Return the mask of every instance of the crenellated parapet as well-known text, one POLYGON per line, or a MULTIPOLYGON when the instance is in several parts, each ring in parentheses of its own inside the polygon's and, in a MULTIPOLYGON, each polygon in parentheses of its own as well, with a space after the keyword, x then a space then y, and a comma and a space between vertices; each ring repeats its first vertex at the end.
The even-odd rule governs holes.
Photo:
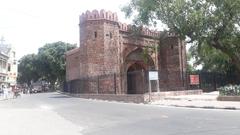
POLYGON ((147 28, 143 28, 142 30, 142 34, 145 35, 153 37, 160 37, 160 33, 162 32, 155 30, 151 30, 147 28))
MULTIPOLYGON (((159 37, 161 32, 156 30, 151 30, 148 28, 144 27, 141 29, 141 33, 139 34, 152 37, 159 37)), ((119 21, 120 31, 129 32, 132 30, 133 26, 125 23, 120 23, 119 21)))
POLYGON ((117 13, 114 13, 110 11, 106 11, 102 9, 100 12, 98 10, 94 10, 90 12, 91 11, 87 11, 80 16, 80 23, 81 23, 88 20, 104 20, 102 19, 106 20, 118 22, 118 18, 117 13))
MULTIPOLYGON (((140 31, 140 34, 145 36, 156 37, 160 37, 160 35, 162 32, 163 31, 152 30, 146 27, 142 27, 140 31)), ((124 23, 121 23, 119 22, 120 31, 127 32, 131 32, 133 27, 135 26, 124 23)), ((172 32, 168 31, 167 33, 167 37, 177 37, 178 35, 174 32, 172 32)))
POLYGON ((129 24, 119 22, 119 26, 121 31, 129 32, 127 31, 129 31, 129 27, 131 27, 131 25, 127 25, 129 24))
MULTIPOLYGON (((80 16, 80 24, 85 23, 83 22, 90 21, 105 20, 114 22, 114 23, 119 25, 119 30, 123 32, 131 32, 134 26, 129 24, 118 22, 118 17, 116 12, 106 11, 102 9, 102 10, 99 11, 97 10, 90 11, 88 10, 80 16)), ((156 37, 160 37, 161 32, 162 31, 152 30, 146 27, 142 27, 140 31, 140 34, 143 36, 156 37)), ((176 34, 172 32, 168 32, 167 35, 169 37, 173 37, 177 36, 176 34)))

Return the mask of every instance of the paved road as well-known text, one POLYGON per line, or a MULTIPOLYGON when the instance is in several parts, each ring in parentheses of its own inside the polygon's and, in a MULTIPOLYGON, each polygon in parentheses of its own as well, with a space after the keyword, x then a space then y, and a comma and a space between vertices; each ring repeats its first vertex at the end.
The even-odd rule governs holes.
POLYGON ((60 135, 135 135, 238 135, 240 132, 240 111, 232 110, 219 110, 197 109, 175 108, 138 104, 130 104, 111 102, 88 100, 70 97, 56 93, 43 93, 45 94, 28 95, 18 99, 5 101, 0 101, 0 134, 3 135, 60 135))

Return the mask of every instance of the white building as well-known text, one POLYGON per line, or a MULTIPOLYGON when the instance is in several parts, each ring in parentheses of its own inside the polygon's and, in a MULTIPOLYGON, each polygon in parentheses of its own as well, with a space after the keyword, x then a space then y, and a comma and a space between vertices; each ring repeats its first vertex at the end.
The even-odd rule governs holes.
POLYGON ((0 87, 2 88, 3 85, 7 85, 7 78, 8 74, 7 69, 7 62, 9 57, 5 54, 0 51, 0 87))
POLYGON ((15 50, 10 44, 6 44, 3 38, 3 36, 0 40, 0 51, 2 55, 3 56, 1 57, 6 59, 2 59, 2 71, 4 72, 6 71, 7 76, 3 76, 2 74, 2 78, 6 78, 4 80, 6 85, 9 86, 11 86, 13 88, 16 86, 17 82, 17 65, 16 54, 15 50), (5 55, 7 57, 2 57, 5 55), (5 64, 6 61, 6 66, 5 64))

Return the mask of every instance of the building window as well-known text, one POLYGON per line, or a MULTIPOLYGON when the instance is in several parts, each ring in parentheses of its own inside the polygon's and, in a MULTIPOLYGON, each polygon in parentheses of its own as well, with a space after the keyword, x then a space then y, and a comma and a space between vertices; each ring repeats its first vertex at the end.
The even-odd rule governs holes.
POLYGON ((16 65, 16 60, 14 60, 13 64, 16 65))
POLYGON ((8 64, 8 71, 11 71, 11 66, 12 65, 8 64))
POLYGON ((106 13, 106 17, 108 20, 108 13, 106 13))
POLYGON ((97 38, 97 32, 94 32, 94 37, 97 38))
POLYGON ((112 33, 110 31, 110 39, 112 39, 112 33))

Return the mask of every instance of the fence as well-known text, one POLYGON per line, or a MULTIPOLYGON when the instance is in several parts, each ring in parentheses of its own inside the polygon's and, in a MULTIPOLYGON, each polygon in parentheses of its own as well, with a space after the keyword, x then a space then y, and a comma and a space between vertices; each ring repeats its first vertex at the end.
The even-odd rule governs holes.
MULTIPOLYGON (((64 89, 66 92, 75 93, 110 94, 116 94, 120 91, 124 93, 131 94, 143 94, 149 92, 148 71, 132 71, 125 74, 111 74, 88 77, 70 81, 70 82, 66 83, 64 89), (125 86, 120 90, 119 84, 125 86), (121 78, 124 81, 120 82, 121 78)), ((155 81, 151 81, 151 92, 157 92, 159 86, 160 91, 173 91, 190 90, 201 89, 206 92, 214 91, 218 88, 225 85, 230 84, 240 84, 240 80, 238 79, 236 75, 227 75, 218 73, 206 72, 191 73, 185 72, 159 72, 159 82, 155 81)))
POLYGON ((228 84, 240 84, 240 80, 239 80, 237 75, 235 74, 224 74, 213 72, 200 72, 196 73, 186 73, 186 80, 188 81, 187 84, 187 89, 201 89, 206 92, 209 92, 217 90, 217 88, 224 86, 228 84), (191 82, 192 80, 194 83, 194 79, 191 80, 191 75, 196 75, 196 77, 198 77, 199 81, 198 85, 191 82))
POLYGON ((75 93, 86 93, 103 94, 116 94, 117 90, 116 79, 116 74, 109 74, 107 75, 102 75, 90 77, 87 77, 70 81, 71 82, 65 83, 64 91, 65 90, 66 92, 75 93))

